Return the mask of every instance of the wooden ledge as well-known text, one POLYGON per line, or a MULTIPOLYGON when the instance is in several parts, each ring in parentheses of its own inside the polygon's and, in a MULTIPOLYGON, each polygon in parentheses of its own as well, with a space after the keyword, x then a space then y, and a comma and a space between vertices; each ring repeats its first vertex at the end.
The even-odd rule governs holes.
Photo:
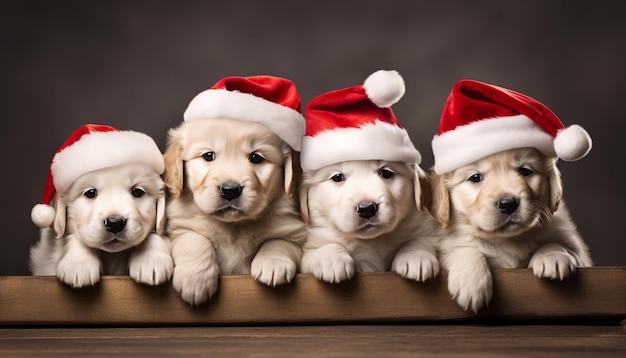
POLYGON ((491 320, 612 319, 617 321, 626 318, 626 268, 619 265, 579 269, 576 275, 562 282, 536 279, 529 269, 494 270, 494 297, 488 309, 481 310, 478 314, 463 311, 450 299, 446 284, 447 272, 442 272, 438 278, 421 283, 406 280, 391 272, 358 274, 350 281, 339 284, 325 284, 308 274, 298 274, 291 284, 273 288, 257 283, 248 275, 221 276, 218 292, 214 298, 199 307, 191 307, 182 301, 170 284, 153 287, 137 284, 127 277, 105 276, 97 286, 73 290, 52 277, 14 276, 0 277, 0 326, 51 325, 114 325, 118 326, 175 325, 305 324, 332 323, 407 323, 443 321, 468 322, 491 320))

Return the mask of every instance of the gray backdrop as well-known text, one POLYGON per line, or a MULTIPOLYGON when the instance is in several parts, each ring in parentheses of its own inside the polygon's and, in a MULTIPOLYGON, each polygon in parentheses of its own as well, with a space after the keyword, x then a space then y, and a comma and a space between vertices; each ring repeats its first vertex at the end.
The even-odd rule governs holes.
POLYGON ((0 33, 2 52, 0 59, 1 159, 3 200, 0 236, 0 275, 27 275, 28 248, 38 239, 38 230, 30 221, 30 208, 41 200, 51 158, 70 133, 83 123, 101 123, 148 133, 164 151, 166 131, 182 122, 182 113, 193 96, 226 76, 268 74, 289 78, 297 84, 304 103, 323 92, 359 84, 372 72, 379 69, 397 69, 405 79, 407 90, 403 99, 393 107, 423 156, 425 169, 433 164, 430 141, 436 132, 441 109, 454 82, 465 77, 493 83, 528 94, 549 106, 567 124, 581 124, 595 140, 592 152, 578 163, 561 162, 566 200, 597 265, 626 265, 623 225, 626 218, 624 180, 616 173, 623 172, 624 116, 624 85, 626 62, 626 25, 619 1, 382 1, 352 1, 3 1, 0 7, 0 33))

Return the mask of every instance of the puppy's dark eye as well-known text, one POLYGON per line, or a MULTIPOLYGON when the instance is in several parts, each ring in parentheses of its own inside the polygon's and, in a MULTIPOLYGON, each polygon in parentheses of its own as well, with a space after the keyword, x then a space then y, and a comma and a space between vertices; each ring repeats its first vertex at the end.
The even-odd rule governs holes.
POLYGON ((255 153, 250 154, 249 159, 249 161, 255 164, 258 164, 266 160, 263 156, 258 153, 255 152, 255 153))
POLYGON ((92 199, 96 197, 97 195, 97 193, 96 189, 88 189, 90 190, 86 190, 83 194, 86 198, 92 199))
POLYGON ((137 187, 135 187, 131 189, 131 193, 134 197, 139 198, 145 195, 145 191, 141 188, 137 187))
POLYGON ((483 179, 482 175, 480 174, 472 174, 467 180, 474 183, 478 183, 482 181, 483 179))
POLYGON ((518 168, 518 172, 521 176, 526 177, 534 173, 533 172, 531 169, 523 167, 519 167, 521 168, 518 168))
POLYGON ((330 179, 334 181, 335 182, 341 182, 345 180, 345 178, 343 174, 339 173, 338 174, 334 174, 330 179))
POLYGON ((215 153, 213 152, 206 152, 201 155, 203 159, 205 159, 207 161, 213 161, 215 158, 215 153))
POLYGON ((380 169, 378 174, 383 178, 386 179, 392 178, 395 174, 394 172, 386 168, 382 168, 384 169, 380 169))

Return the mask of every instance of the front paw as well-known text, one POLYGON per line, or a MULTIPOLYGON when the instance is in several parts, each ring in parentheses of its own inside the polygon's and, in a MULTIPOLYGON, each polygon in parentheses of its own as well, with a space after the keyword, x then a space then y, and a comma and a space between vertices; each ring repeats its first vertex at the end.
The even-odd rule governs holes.
POLYGON ((493 292, 491 272, 485 268, 479 268, 474 271, 469 271, 463 268, 459 269, 450 269, 448 275, 448 288, 449 292, 458 305, 466 311, 470 309, 476 313, 480 309, 488 305, 491 300, 493 292))
POLYGON ((557 249, 551 249, 539 250, 534 254, 529 263, 529 267, 532 268, 533 272, 536 277, 542 278, 562 280, 576 271, 577 264, 575 258, 563 248, 559 248, 557 249))
POLYGON ((276 256, 257 255, 252 262, 251 267, 251 273, 254 279, 269 286, 275 286, 288 283, 292 280, 295 275, 297 267, 296 262, 286 257, 276 255, 276 256))
POLYGON ((151 285, 158 285, 171 279, 174 269, 174 264, 167 246, 160 247, 142 248, 133 252, 130 258, 129 271, 129 275, 135 282, 151 285))
POLYGON ((392 263, 392 270, 399 274, 404 278, 422 282, 430 278, 436 277, 438 275, 440 267, 436 256, 427 251, 421 250, 415 251, 399 252, 395 257, 392 263))
POLYGON ((331 283, 336 283, 350 279, 354 274, 354 260, 347 250, 342 248, 328 247, 323 247, 310 251, 304 253, 302 258, 303 268, 303 272, 311 273, 320 280, 331 283))
POLYGON ((217 290, 218 286, 219 270, 216 264, 210 265, 206 268, 201 270, 194 269, 193 265, 183 265, 179 264, 174 267, 174 272, 172 280, 172 284, 175 289, 183 300, 193 306, 197 306, 211 298, 217 290))
POLYGON ((57 267, 57 276, 59 280, 75 288, 94 285, 100 281, 100 276, 101 266, 100 261, 96 255, 91 254, 81 255, 82 256, 71 255, 67 255, 61 259, 57 267))

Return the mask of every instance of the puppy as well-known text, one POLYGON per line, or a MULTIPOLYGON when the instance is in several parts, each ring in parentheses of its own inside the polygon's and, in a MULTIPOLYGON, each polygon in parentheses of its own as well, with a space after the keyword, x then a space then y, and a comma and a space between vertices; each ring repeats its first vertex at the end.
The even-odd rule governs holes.
POLYGON ((166 163, 164 179, 171 194, 167 207, 167 231, 172 242, 172 254, 175 265, 172 284, 184 301, 197 306, 212 296, 218 289, 218 274, 250 274, 258 281, 271 286, 288 283, 294 277, 301 254, 301 245, 306 236, 303 222, 294 203, 287 195, 293 183, 292 153, 290 147, 264 125, 250 121, 225 118, 203 118, 185 122, 169 132, 168 149, 164 155, 166 163))
POLYGON ((150 167, 135 163, 124 163, 119 165, 88 172, 78 177, 63 194, 56 192, 50 206, 55 208, 54 226, 42 228, 40 240, 30 251, 30 269, 34 275, 53 275, 72 287, 79 287, 97 284, 102 274, 129 275, 135 281, 155 286, 170 279, 173 271, 173 262, 170 255, 169 242, 163 239, 156 231, 164 217, 165 187, 160 175, 150 167))
POLYGON ((448 271, 448 289, 453 298, 463 309, 476 311, 489 303, 492 297, 492 283, 491 268, 511 268, 530 267, 536 277, 561 280, 575 272, 577 267, 591 266, 592 262, 587 248, 577 231, 562 200, 562 185, 560 173, 556 165, 556 158, 550 158, 533 148, 520 148, 499 152, 441 175, 433 173, 431 182, 433 195, 431 211, 447 230, 446 236, 440 243, 440 261, 443 269, 448 271))
POLYGON ((436 249, 436 242, 441 234, 436 222, 425 211, 420 211, 428 195, 425 173, 416 165, 402 162, 371 160, 356 160, 337 163, 304 173, 300 202, 304 218, 308 223, 308 233, 300 268, 303 273, 311 273, 322 281, 333 283, 350 279, 355 272, 394 271, 406 278, 421 281, 436 276, 439 271, 436 249))

